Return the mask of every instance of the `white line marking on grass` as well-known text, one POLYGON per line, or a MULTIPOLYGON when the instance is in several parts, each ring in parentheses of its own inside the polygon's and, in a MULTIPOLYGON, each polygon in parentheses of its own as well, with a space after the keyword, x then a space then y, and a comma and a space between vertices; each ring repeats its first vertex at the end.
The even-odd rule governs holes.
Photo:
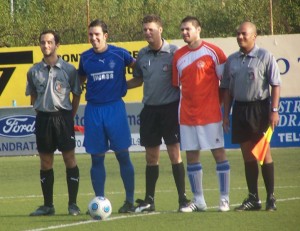
POLYGON ((155 215, 162 214, 159 212, 153 212, 149 213, 133 214, 128 215, 124 215, 113 217, 111 217, 105 220, 100 221, 94 220, 90 220, 73 223, 62 225, 51 226, 42 228, 26 230, 24 231, 40 231, 56 229, 69 227, 82 225, 91 223, 96 222, 108 222, 110 221, 123 219, 130 218, 145 216, 155 215))
POLYGON ((276 199, 277 203, 279 200, 281 202, 295 200, 300 200, 300 197, 291 197, 293 198, 280 199, 276 199))
MULTIPOLYGON (((168 213, 173 213, 178 211, 163 211, 161 212, 142 213, 138 214, 122 215, 108 218, 108 219, 102 221, 90 220, 72 223, 68 224, 52 226, 42 228, 26 230, 24 231, 42 231, 47 230, 58 229, 75 226, 83 225, 88 224, 94 222, 108 222, 110 221, 123 219, 132 218, 144 216, 156 215, 168 213)), ((291 197, 293 198, 279 199, 278 198, 277 202, 280 201, 280 202, 296 200, 300 200, 300 197, 291 197)), ((212 207, 208 207, 208 209, 214 209, 219 207, 217 206, 210 206, 212 207)), ((241 204, 231 204, 230 207, 232 207, 240 205, 241 204)))
MULTIPOLYGON (((300 200, 300 197, 291 197, 293 198, 280 199, 276 199, 276 202, 283 202, 287 201, 300 200)), ((230 207, 235 207, 241 205, 241 203, 237 204, 230 204, 230 207)), ((219 207, 217 206, 213 206, 209 207, 206 208, 210 209, 214 209, 219 207)), ((266 203, 262 201, 262 204, 266 203)))
MULTIPOLYGON (((29 195, 11 196, 0 196, 0 200, 12 199, 16 199, 33 198, 38 198, 42 197, 41 193, 40 195, 29 195)), ((294 188, 299 188, 300 186, 276 186, 275 189, 294 188)), ((156 190, 156 193, 166 193, 175 192, 175 190, 156 190)), ((113 195, 124 194, 123 190, 121 193, 121 191, 119 192, 106 192, 107 195, 113 195)), ((244 190, 248 188, 246 187, 238 187, 234 188, 229 189, 232 190, 244 190)), ((204 191, 217 191, 220 189, 216 188, 210 188, 212 189, 207 188, 209 189, 204 189, 204 191)), ((87 195, 94 196, 94 193, 81 193, 77 195, 83 195, 83 196, 87 195)), ((54 197, 67 196, 69 195, 67 194, 55 194, 54 197)), ((146 193, 143 191, 135 191, 135 193, 146 193)), ((266 188, 263 186, 259 187, 257 188, 266 188)))

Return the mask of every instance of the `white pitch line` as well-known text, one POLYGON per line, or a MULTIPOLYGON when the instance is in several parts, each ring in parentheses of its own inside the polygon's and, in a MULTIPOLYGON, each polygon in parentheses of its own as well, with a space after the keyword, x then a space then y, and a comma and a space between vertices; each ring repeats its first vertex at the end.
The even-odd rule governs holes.
MULTIPOLYGON (((291 197, 293 198, 280 199, 276 199, 276 202, 282 202, 296 200, 300 200, 300 197, 291 197)), ((237 203, 239 204, 230 204, 230 207, 235 207, 241 205, 241 203, 237 203)), ((215 209, 219 207, 217 206, 213 206, 209 207, 206 208, 210 209, 215 209)), ((260 203, 264 204, 265 202, 263 201, 260 203)))
MULTIPOLYGON (((12 199, 16 199, 33 198, 38 198, 42 197, 41 193, 40 195, 29 195, 11 196, 0 196, 0 200, 12 199)), ((275 189, 294 188, 299 188, 300 186, 276 186, 275 189)), ((156 193, 166 193, 175 192, 175 190, 156 190, 156 193)), ((106 192, 107 195, 113 195, 124 194, 124 192, 120 192, 122 191, 118 192, 106 192)), ((243 190, 248 189, 245 187, 238 187, 234 188, 229 189, 232 190, 243 190)), ((220 189, 216 188, 210 188, 212 189, 207 188, 209 189, 204 189, 204 191, 217 191, 220 189)), ((94 193, 80 193, 79 195, 83 196, 87 195, 94 196, 94 193)), ((68 196, 68 194, 55 194, 54 197, 64 196, 68 196)), ((135 191, 135 193, 144 193, 146 192, 140 191, 135 191)), ((260 186, 262 187, 257 187, 260 188, 264 188, 264 186, 260 186)))
POLYGON ((40 231, 56 229, 69 227, 82 225, 85 224, 96 222, 108 222, 110 221, 123 219, 130 218, 145 216, 147 216, 161 214, 161 212, 152 212, 150 213, 132 214, 126 216, 126 215, 117 216, 115 217, 111 217, 105 220, 97 221, 99 220, 90 220, 73 223, 62 225, 51 226, 42 228, 27 230, 24 231, 40 231))
MULTIPOLYGON (((83 225, 88 224, 94 222, 108 222, 110 221, 123 219, 132 218, 144 216, 157 215, 165 213, 173 212, 177 212, 175 211, 164 211, 160 212, 154 212, 148 213, 134 214, 117 216, 108 218, 108 219, 100 221, 92 220, 90 220, 78 222, 68 224, 52 226, 41 228, 36 229, 24 230, 25 231, 43 231, 48 230, 57 229, 75 226, 83 225)), ((300 197, 294 197, 290 198, 282 199, 277 199, 277 202, 291 201, 294 200, 300 200, 300 197)), ((208 207, 208 209, 214 209, 219 207, 217 206, 211 206, 213 207, 208 207)), ((234 207, 239 205, 241 204, 231 204, 230 207, 234 207)))

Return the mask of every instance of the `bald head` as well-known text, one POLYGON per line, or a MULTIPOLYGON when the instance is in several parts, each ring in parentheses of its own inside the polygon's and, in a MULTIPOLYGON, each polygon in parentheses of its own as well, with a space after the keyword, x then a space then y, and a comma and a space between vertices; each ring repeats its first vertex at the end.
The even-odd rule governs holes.
POLYGON ((242 23, 241 23, 239 27, 240 28, 247 28, 249 32, 251 31, 252 33, 256 35, 257 34, 257 30, 256 25, 251 22, 247 21, 242 23))
POLYGON ((238 45, 239 45, 242 52, 247 54, 252 50, 255 45, 255 42, 257 34, 257 30, 255 24, 254 24, 250 22, 245 22, 241 23, 237 30, 237 39, 238 45))

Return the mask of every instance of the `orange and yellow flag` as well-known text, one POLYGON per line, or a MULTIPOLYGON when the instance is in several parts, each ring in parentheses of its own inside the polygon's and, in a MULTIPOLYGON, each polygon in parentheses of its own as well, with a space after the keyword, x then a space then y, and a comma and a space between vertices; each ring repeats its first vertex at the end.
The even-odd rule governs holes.
POLYGON ((269 127, 257 144, 256 144, 252 150, 252 153, 260 163, 260 165, 262 165, 264 161, 265 156, 270 143, 273 132, 272 128, 270 125, 269 127))

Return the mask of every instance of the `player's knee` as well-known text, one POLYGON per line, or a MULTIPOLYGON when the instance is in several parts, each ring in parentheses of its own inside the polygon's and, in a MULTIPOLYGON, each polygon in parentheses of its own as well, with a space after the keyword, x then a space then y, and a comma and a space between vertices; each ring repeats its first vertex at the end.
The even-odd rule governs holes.
POLYGON ((119 163, 119 164, 128 165, 126 164, 131 164, 130 155, 129 157, 129 152, 127 151, 124 151, 116 153, 116 157, 119 163))
POLYGON ((171 164, 177 164, 182 162, 182 160, 181 155, 169 155, 169 158, 171 162, 171 164))
POLYGON ((95 167, 99 167, 103 165, 104 165, 104 157, 106 156, 102 155, 101 156, 99 155, 91 155, 92 162, 92 166, 95 167))

